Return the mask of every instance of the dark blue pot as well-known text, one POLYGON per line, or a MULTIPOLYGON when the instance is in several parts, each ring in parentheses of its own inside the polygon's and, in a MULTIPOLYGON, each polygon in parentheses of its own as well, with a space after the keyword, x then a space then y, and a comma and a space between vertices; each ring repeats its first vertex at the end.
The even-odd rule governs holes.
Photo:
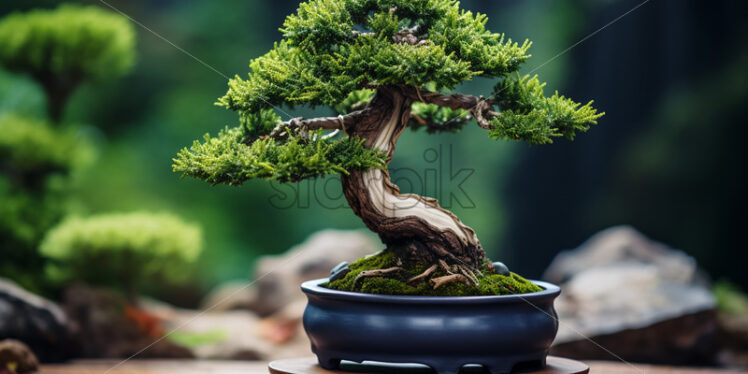
POLYGON ((447 297, 378 295, 339 291, 320 287, 328 279, 320 279, 304 282, 301 287, 309 299, 303 318, 303 324, 319 363, 324 369, 337 369, 341 360, 360 362, 369 361, 392 363, 416 363, 430 366, 440 374, 456 374, 463 365, 474 364, 482 365, 494 374, 511 372, 512 368, 542 368, 558 328, 557 316, 553 306, 554 299, 560 294, 560 288, 547 282, 532 281, 545 290, 535 293, 515 295, 447 297))

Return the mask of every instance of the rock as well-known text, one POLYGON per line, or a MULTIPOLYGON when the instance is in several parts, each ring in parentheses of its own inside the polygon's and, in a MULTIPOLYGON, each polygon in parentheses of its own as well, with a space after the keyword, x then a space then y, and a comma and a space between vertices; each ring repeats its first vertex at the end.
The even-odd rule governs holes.
POLYGON ((137 353, 139 358, 190 358, 194 357, 190 350, 167 339, 158 339, 164 330, 158 317, 148 314, 145 310, 132 308, 123 296, 110 290, 93 288, 82 284, 73 284, 66 290, 64 308, 75 328, 74 337, 80 346, 81 352, 79 357, 92 358, 125 358, 137 353), (143 323, 148 322, 148 327, 143 323))
POLYGON ((344 278, 351 270, 349 266, 348 262, 343 261, 333 268, 330 273, 329 280, 330 282, 340 279, 344 278))
POLYGON ((172 340, 188 342, 189 348, 196 358, 212 360, 270 360, 311 354, 309 342, 302 331, 300 322, 305 304, 299 305, 295 303, 287 306, 273 316, 262 319, 249 311, 240 310, 220 311, 203 311, 179 309, 160 302, 149 300, 142 303, 143 308, 164 321, 165 326, 168 330, 179 328, 168 338, 172 340))
POLYGON ((39 366, 38 360, 28 346, 19 341, 11 339, 8 339, 0 341, 0 369, 8 369, 10 372, 14 372, 19 374, 32 373, 37 371, 39 366))
POLYGON ((376 252, 381 246, 370 234, 358 231, 325 230, 312 235, 304 242, 277 256, 264 256, 257 261, 254 271, 255 283, 249 288, 249 281, 233 282, 218 287, 205 298, 202 304, 202 308, 214 310, 248 309, 263 317, 268 316, 279 310, 284 306, 304 297, 300 289, 300 284, 306 280, 329 277, 331 269, 343 261, 351 262, 368 254, 376 252))
MULTIPOLYGON (((183 328, 187 333, 208 334, 212 331, 224 331, 223 339, 191 348, 197 357, 208 359, 245 359, 249 358, 265 360, 311 355, 309 342, 303 331, 301 320, 307 300, 300 289, 300 284, 306 280, 330 277, 332 268, 334 274, 347 271, 343 262, 350 262, 377 251, 381 245, 374 237, 361 231, 325 230, 312 235, 304 242, 277 256, 265 256, 258 260, 254 270, 255 282, 245 281, 227 283, 216 288, 203 300, 202 307, 206 310, 202 316, 183 328)), ((179 326, 179 321, 188 320, 196 311, 177 311, 170 318, 163 314, 169 325, 179 326)))
POLYGON ((748 313, 737 314, 727 313, 721 310, 718 314, 718 319, 723 350, 718 357, 719 365, 727 367, 733 367, 748 368, 748 313))
POLYGON ((553 261, 543 276, 547 281, 561 284, 563 292, 556 302, 560 323, 559 332, 552 353, 578 359, 616 359, 610 352, 630 361, 675 364, 709 363, 714 354, 717 327, 714 310, 715 300, 702 274, 697 267, 694 259, 684 253, 648 239, 631 227, 622 226, 608 229, 596 234, 575 250, 562 252, 553 261), (588 337, 605 348, 603 350, 588 337))
POLYGON ((258 289, 252 285, 250 280, 235 280, 223 283, 216 287, 208 293, 201 303, 201 309, 208 309, 216 311, 235 310, 253 310, 262 309, 261 302, 258 297, 258 289))
POLYGON ((703 280, 697 272, 695 260, 681 251, 671 249, 664 244, 650 240, 630 226, 615 226, 602 231, 594 235, 575 250, 561 252, 556 256, 543 275, 543 279, 556 284, 563 284, 575 276, 587 270, 594 269, 610 265, 619 265, 624 263, 643 264, 649 264, 656 267, 663 276, 681 283, 703 280))
POLYGON ((28 292, 9 280, 0 278, 0 339, 15 339, 24 343, 44 362, 60 361, 68 358, 75 352, 71 339, 68 320, 62 309, 56 304, 48 300, 28 292))
POLYGON ((497 274, 505 276, 509 276, 511 273, 509 269, 504 263, 500 262, 493 262, 492 265, 495 272, 497 274))

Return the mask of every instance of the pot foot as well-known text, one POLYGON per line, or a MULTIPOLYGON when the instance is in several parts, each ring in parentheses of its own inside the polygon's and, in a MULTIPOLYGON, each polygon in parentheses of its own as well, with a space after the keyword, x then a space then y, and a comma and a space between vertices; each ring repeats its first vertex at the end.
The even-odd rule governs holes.
POLYGON ((318 363, 321 368, 328 370, 335 370, 339 369, 339 368, 341 361, 340 359, 334 359, 321 356, 318 355, 318 363))
POLYGON ((431 366, 436 372, 438 374, 457 374, 461 371, 462 365, 458 365, 460 366, 431 366))

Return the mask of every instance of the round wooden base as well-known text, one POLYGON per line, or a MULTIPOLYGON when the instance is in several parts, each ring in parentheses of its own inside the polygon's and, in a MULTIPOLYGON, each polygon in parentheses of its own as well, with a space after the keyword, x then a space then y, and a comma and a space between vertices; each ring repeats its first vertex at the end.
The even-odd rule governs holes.
MULTIPOLYGON (((333 371, 321 368, 317 363, 316 356, 309 357, 277 360, 270 363, 268 367, 270 374, 384 374, 426 374, 433 373, 432 369, 422 365, 412 364, 393 364, 371 363, 362 364, 344 361, 340 365, 340 370, 333 371)), ((590 371, 587 365, 579 361, 548 355, 546 367, 540 370, 520 371, 525 374, 586 374, 590 371)), ((483 373, 483 368, 479 366, 464 366, 460 374, 483 373)))

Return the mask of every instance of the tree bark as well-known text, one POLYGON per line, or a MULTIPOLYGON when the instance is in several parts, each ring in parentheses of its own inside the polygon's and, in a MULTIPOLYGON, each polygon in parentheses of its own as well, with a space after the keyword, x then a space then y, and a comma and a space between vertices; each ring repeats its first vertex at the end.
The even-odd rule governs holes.
MULTIPOLYGON (((485 254, 475 233, 471 228, 465 225, 451 212, 441 207, 435 199, 412 194, 401 194, 398 187, 391 182, 388 170, 371 169, 366 171, 351 171, 349 175, 342 176, 343 192, 354 213, 362 219, 368 228, 377 233, 385 244, 391 247, 409 248, 417 254, 435 262, 440 259, 474 268, 480 267, 485 254)), ((346 133, 365 139, 365 145, 370 148, 375 148, 388 154, 388 164, 392 158, 397 140, 406 126, 410 115, 410 108, 414 99, 410 97, 398 86, 378 87, 376 94, 364 110, 367 114, 354 123, 346 126, 346 133)))

